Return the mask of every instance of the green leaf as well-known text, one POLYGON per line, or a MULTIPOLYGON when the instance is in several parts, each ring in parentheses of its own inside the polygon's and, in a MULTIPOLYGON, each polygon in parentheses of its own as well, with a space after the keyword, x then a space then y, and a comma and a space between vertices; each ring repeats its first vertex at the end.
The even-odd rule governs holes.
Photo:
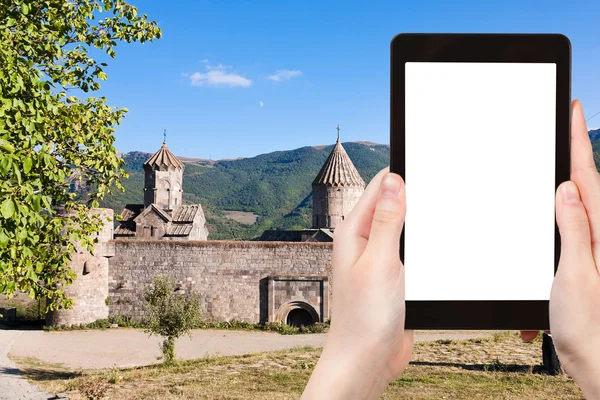
POLYGON ((9 172, 11 164, 11 161, 9 157, 7 156, 5 156, 0 159, 0 174, 5 175, 9 172))
POLYGON ((24 159, 23 163, 23 167, 25 174, 28 174, 30 172, 32 165, 32 159, 29 157, 28 157, 24 159))
POLYGON ((4 232, 0 232, 0 248, 5 248, 8 243, 9 239, 7 235, 4 232))
POLYGON ((15 206, 13 201, 9 198, 8 198, 4 200, 4 201, 0 206, 0 212, 5 219, 8 219, 12 217, 15 211, 15 206))
POLYGON ((43 196, 38 195, 34 195, 33 198, 33 203, 32 201, 33 208, 35 212, 39 212, 41 208, 41 197, 43 196))
POLYGON ((14 152, 14 146, 10 144, 7 140, 0 138, 0 149, 6 152, 10 153, 14 152))
POLYGON ((15 176, 19 185, 22 183, 22 179, 20 170, 17 168, 14 169, 15 176))

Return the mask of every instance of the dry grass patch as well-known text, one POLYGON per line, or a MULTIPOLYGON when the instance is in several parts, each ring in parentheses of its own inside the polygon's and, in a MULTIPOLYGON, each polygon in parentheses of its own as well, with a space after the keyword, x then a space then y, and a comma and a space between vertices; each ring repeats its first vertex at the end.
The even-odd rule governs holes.
MULTIPOLYGON (((31 366, 31 361, 16 360, 28 378, 45 390, 52 392, 67 392, 72 399, 91 399, 96 398, 137 400, 146 399, 298 399, 302 392, 319 357, 321 350, 306 347, 244 356, 212 357, 182 362, 172 366, 156 365, 146 367, 70 373, 48 366, 31 366)), ((403 375, 389 386, 382 399, 543 399, 551 398, 570 399, 581 399, 582 395, 576 384, 566 376, 550 376, 544 373, 541 366, 541 344, 539 340, 531 344, 524 344, 515 333, 501 332, 488 339, 424 342, 415 344, 413 361, 403 375)))

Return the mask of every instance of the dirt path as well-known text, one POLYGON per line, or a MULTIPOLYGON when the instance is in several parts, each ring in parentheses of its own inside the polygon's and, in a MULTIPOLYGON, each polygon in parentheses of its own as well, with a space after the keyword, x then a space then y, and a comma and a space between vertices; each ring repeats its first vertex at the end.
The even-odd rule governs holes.
MULTIPOLYGON (((139 330, 119 328, 112 330, 96 330, 63 332, 19 331, 17 340, 10 351, 10 355, 16 357, 32 357, 48 363, 62 364, 69 369, 97 369, 146 365, 158 362, 160 338, 151 337, 139 330)), ((306 346, 318 348, 324 345, 326 334, 282 335, 276 333, 220 330, 194 330, 191 339, 187 337, 180 338, 176 344, 176 354, 178 359, 194 359, 209 356, 239 355, 306 346)), ((491 332, 458 332, 454 331, 438 332, 415 332, 415 341, 432 341, 442 339, 456 340, 490 336, 491 332)))
POLYGON ((55 399, 55 396, 47 393, 41 392, 22 377, 16 366, 8 357, 8 353, 16 341, 19 340, 23 332, 21 331, 14 331, 0 330, 0 400, 40 400, 55 399))

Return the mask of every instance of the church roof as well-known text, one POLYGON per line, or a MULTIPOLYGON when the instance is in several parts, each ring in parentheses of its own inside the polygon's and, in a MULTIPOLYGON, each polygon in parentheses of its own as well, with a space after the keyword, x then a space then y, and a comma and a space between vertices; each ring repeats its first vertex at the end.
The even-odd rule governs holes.
POLYGON ((366 184, 353 164, 350 158, 341 144, 339 138, 338 138, 334 147, 331 153, 315 179, 312 185, 341 186, 359 186, 364 187, 366 184))
POLYGON ((149 167, 156 170, 183 169, 185 165, 168 149, 164 141, 163 144, 159 150, 149 159, 144 163, 144 167, 149 167))
POLYGON ((190 204, 188 205, 182 205, 177 208, 174 212, 172 218, 172 222, 180 223, 193 222, 199 210, 202 211, 200 204, 190 204))
POLYGON ((159 205, 153 203, 147 207, 140 213, 134 218, 134 222, 139 222, 143 220, 149 213, 153 212, 163 219, 166 222, 171 222, 172 218, 168 211, 162 209, 159 205))
POLYGON ((121 213, 121 220, 119 221, 114 233, 115 236, 134 236, 136 229, 134 219, 142 212, 143 208, 143 204, 127 204, 121 213))
POLYGON ((168 227, 167 231, 165 235, 166 236, 168 237, 173 236, 188 236, 191 232, 193 227, 193 223, 186 223, 182 224, 174 224, 168 227))

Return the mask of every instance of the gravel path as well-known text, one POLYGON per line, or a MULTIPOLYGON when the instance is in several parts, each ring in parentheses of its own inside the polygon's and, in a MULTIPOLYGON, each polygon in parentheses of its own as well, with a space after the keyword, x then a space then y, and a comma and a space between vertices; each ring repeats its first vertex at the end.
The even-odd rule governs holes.
POLYGON ((20 374, 16 366, 8 357, 8 353, 18 337, 19 340, 24 331, 18 331, 0 330, 0 399, 5 400, 41 400, 56 399, 54 395, 38 391, 36 387, 28 383, 20 374))
MULTIPOLYGON (((0 330, 0 400, 39 400, 56 399, 53 395, 41 392, 22 378, 14 363, 8 358, 8 352, 13 357, 32 357, 46 363, 61 364, 69 370, 140 366, 159 362, 160 352, 159 348, 160 338, 150 337, 140 330, 119 328, 119 329, 59 332, 0 330)), ((282 335, 276 333, 220 330, 194 330, 191 337, 181 337, 176 344, 176 354, 178 359, 194 359, 210 356, 240 355, 306 346, 318 348, 325 344, 326 334, 282 335)), ((419 331, 415 333, 415 341, 433 341, 442 339, 459 340, 491 336, 491 332, 419 331)))
MULTIPOLYGON (((11 356, 20 357, 33 357, 49 363, 58 363, 71 370, 84 369, 99 369, 115 367, 128 367, 146 365, 159 362, 160 351, 159 347, 160 339, 154 336, 150 337, 141 330, 118 328, 117 329, 61 332, 23 331, 10 351, 11 356)), ((326 338, 326 334, 281 335, 276 333, 223 330, 194 330, 191 339, 186 335, 176 342, 176 355, 178 359, 194 359, 210 356, 240 355, 305 346, 317 348, 322 347, 326 338)), ((491 332, 439 332, 428 331, 415 333, 415 341, 432 341, 440 339, 466 339, 489 336, 491 332)))

